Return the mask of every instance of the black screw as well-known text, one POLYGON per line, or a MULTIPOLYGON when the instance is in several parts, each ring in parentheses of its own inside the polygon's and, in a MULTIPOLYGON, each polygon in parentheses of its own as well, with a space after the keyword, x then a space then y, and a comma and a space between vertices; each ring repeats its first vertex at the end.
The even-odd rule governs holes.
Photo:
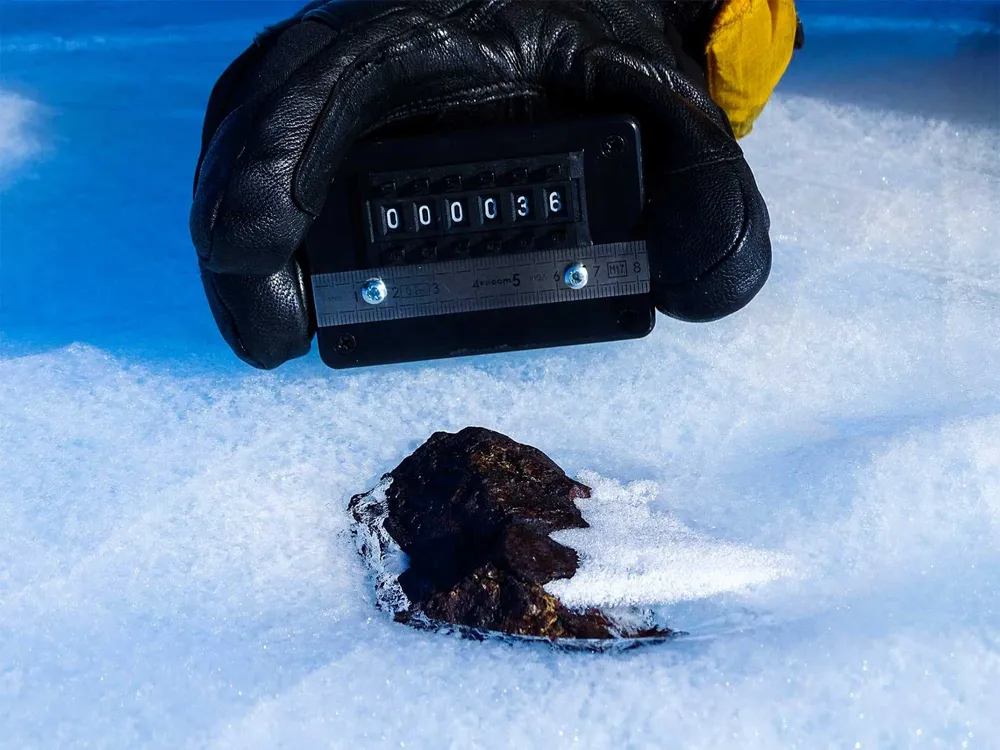
POLYGON ((613 135, 607 137, 603 143, 602 148, 603 154, 608 157, 624 153, 626 149, 626 143, 624 138, 619 135, 613 135))
POLYGON ((356 348, 357 342, 353 335, 347 334, 348 335, 341 336, 337 344, 336 349, 339 354, 345 355, 350 353, 356 348))

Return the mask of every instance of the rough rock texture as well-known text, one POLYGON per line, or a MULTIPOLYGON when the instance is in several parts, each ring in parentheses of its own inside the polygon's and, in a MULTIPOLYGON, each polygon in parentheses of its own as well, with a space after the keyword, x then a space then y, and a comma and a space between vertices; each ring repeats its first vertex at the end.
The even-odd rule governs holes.
MULTIPOLYGON (((631 633, 597 610, 572 611, 542 588, 553 579, 570 577, 577 571, 578 553, 548 537, 553 530, 588 527, 574 501, 591 495, 588 487, 569 478, 545 453, 490 430, 470 426, 456 434, 437 432, 389 474, 384 530, 408 556, 409 566, 397 579, 411 609, 397 618, 406 622, 419 613, 433 621, 510 634, 560 639, 569 638, 597 639, 669 635, 671 631, 654 629, 631 633)), ((371 523, 364 502, 371 493, 353 498, 350 507, 358 523, 371 523)))

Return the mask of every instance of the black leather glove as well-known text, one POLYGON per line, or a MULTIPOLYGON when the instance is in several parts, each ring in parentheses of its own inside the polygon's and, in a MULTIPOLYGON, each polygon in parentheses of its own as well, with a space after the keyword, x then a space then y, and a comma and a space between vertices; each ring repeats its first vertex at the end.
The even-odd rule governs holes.
POLYGON ((319 209, 339 163, 355 140, 372 133, 399 135, 486 124, 529 122, 570 114, 628 113, 640 120, 648 204, 645 218, 655 304, 666 315, 689 321, 714 320, 742 308, 759 291, 768 276, 771 260, 768 212, 724 113, 709 97, 697 51, 703 44, 714 3, 661 0, 396 0, 332 0, 312 3, 294 17, 265 31, 221 76, 209 99, 195 184, 191 229, 209 302, 223 336, 240 358, 256 367, 271 368, 308 352, 315 328, 297 252, 319 209))

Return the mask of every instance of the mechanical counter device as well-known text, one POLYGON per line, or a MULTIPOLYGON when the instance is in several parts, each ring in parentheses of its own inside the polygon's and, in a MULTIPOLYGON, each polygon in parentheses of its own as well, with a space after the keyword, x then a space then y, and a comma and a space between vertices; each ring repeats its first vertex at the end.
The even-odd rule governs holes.
POLYGON ((330 367, 342 368, 637 338, 650 334, 655 322, 647 249, 638 227, 644 204, 639 127, 632 118, 621 116, 369 142, 355 146, 338 172, 322 212, 305 241, 321 358, 330 367))

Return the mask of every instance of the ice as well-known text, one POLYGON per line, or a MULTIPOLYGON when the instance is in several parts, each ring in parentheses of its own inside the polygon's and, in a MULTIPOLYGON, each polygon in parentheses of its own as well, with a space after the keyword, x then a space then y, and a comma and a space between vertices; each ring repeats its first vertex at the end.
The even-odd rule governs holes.
MULTIPOLYGON (((207 88, 249 35, 282 9, 253 2, 255 18, 221 18, 238 4, 211 4, 215 25, 187 27, 176 17, 137 31, 110 16, 59 31, 60 38, 125 40, 69 49, 26 24, 27 3, 4 6, 0 147, 3 173, 0 300, 0 747, 763 747, 802 748, 997 747, 1000 743, 1000 312, 1000 124, 953 109, 880 108, 867 88, 864 106, 851 103, 846 87, 794 73, 743 145, 770 207, 776 262, 768 287, 739 315, 702 327, 660 318, 652 337, 635 342, 341 373, 324 370, 315 355, 270 374, 254 372, 232 359, 213 328, 185 231, 192 168, 207 88), (593 527, 556 535, 582 551, 579 579, 549 584, 569 599, 645 606, 690 636, 661 647, 614 655, 574 654, 416 632, 375 608, 373 584, 352 540, 346 505, 434 432, 472 424, 496 429, 541 449, 597 492, 579 505, 593 527), (154 45, 128 45, 129 34, 153 35, 154 45)), ((128 3, 124 14, 193 13, 185 4, 128 3)))
POLYGON ((411 603, 399 582, 399 577, 409 566, 409 558, 385 528, 389 513, 386 492, 393 481, 387 476, 369 492, 357 495, 352 499, 349 510, 355 518, 350 530, 357 550, 370 570, 371 584, 374 594, 375 606, 393 615, 410 610, 411 603))

